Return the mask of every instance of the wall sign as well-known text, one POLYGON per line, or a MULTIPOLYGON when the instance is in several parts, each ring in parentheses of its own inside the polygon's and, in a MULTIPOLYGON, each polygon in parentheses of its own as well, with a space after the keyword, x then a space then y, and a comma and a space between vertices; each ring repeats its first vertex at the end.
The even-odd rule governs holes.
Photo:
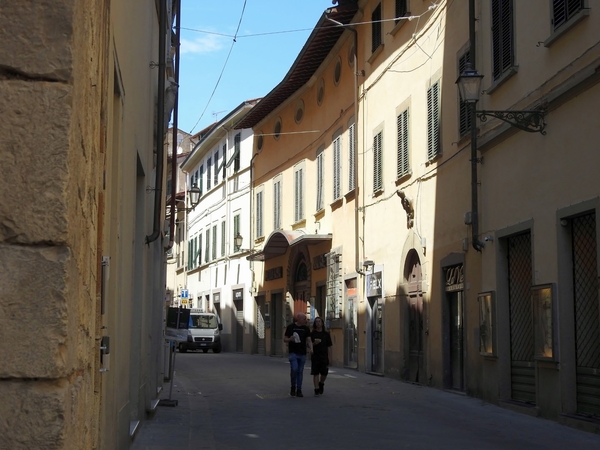
POLYGON ((367 296, 371 297, 382 296, 382 272, 375 272, 367 275, 367 296))
POLYGON ((280 266, 265 271, 265 281, 268 281, 281 278, 283 277, 283 268, 284 267, 280 266))

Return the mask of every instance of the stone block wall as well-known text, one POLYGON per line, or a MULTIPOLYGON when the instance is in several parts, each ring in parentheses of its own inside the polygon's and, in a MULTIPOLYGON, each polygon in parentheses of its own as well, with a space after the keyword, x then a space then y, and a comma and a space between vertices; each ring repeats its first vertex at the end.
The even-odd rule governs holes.
POLYGON ((102 180, 100 152, 103 140, 102 111, 105 86, 108 0, 23 0, 0 4, 0 96, 0 171, 0 346, 0 448, 21 449, 87 449, 96 447, 99 410, 98 388, 97 297, 97 267, 98 194, 102 180))

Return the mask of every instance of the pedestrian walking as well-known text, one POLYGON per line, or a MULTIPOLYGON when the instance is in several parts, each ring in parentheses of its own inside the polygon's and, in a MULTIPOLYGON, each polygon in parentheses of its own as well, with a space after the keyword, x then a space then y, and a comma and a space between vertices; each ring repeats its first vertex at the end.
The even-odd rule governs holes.
POLYGON ((315 396, 323 395, 324 391, 324 384, 328 374, 328 369, 332 356, 332 342, 330 334, 326 329, 322 317, 316 317, 313 323, 313 329, 310 336, 313 344, 313 352, 311 358, 311 375, 313 375, 313 380, 315 396))
POLYGON ((313 351, 313 345, 310 336, 310 328, 306 325, 307 321, 306 315, 298 312, 293 323, 287 326, 283 339, 284 343, 288 343, 289 354, 291 389, 289 394, 293 397, 303 397, 302 388, 303 376, 303 372, 306 360, 307 348, 311 355, 313 351))

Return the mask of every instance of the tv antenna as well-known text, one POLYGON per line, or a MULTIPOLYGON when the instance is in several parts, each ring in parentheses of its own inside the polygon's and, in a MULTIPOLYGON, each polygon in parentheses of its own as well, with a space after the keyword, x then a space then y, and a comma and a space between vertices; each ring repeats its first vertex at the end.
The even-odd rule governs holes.
POLYGON ((212 114, 214 117, 215 122, 219 121, 218 120, 218 114, 228 111, 226 110, 221 110, 223 111, 212 112, 212 114))

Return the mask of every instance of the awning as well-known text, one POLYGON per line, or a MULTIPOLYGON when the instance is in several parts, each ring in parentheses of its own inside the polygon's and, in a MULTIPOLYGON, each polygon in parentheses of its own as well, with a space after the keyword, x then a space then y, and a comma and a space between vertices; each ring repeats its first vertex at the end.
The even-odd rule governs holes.
POLYGON ((247 257, 248 260, 255 261, 265 261, 285 254, 289 247, 302 243, 308 245, 313 245, 332 240, 332 234, 307 234, 303 231, 297 230, 279 230, 271 233, 266 240, 262 250, 247 257))

